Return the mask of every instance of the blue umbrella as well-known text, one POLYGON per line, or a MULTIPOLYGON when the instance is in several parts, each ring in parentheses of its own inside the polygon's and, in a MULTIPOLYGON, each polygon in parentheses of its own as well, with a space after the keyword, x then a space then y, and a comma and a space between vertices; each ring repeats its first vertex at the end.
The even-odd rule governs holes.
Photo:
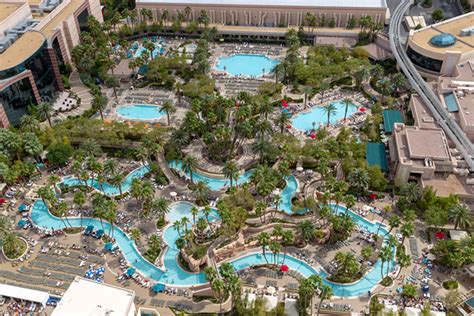
POLYGON ((104 230, 100 229, 96 232, 96 238, 101 238, 104 234, 104 230))
POLYGON ((105 244, 104 249, 108 251, 112 251, 114 245, 112 244, 114 243, 109 242, 105 244))
POLYGON ((88 270, 85 274, 86 277, 89 278, 93 278, 94 276, 94 272, 92 270, 88 270))
POLYGON ((136 272, 136 269, 134 268, 128 268, 126 272, 126 275, 130 277, 131 276, 136 272))
POLYGON ((156 293, 163 292, 165 289, 165 285, 160 283, 155 283, 157 284, 153 285, 152 290, 156 293))
POLYGON ((28 205, 22 204, 21 204, 18 209, 20 212, 26 211, 30 210, 29 209, 28 205))
POLYGON ((100 267, 98 268, 97 268, 95 272, 97 273, 95 274, 103 274, 105 272, 105 268, 104 267, 100 267))
POLYGON ((424 285, 422 288, 423 293, 428 293, 429 291, 429 285, 424 285))
POLYGON ((85 230, 84 234, 88 235, 89 234, 94 230, 94 226, 93 225, 89 225, 85 228, 87 229, 85 230))
POLYGON ((22 219, 22 220, 19 221, 17 225, 19 226, 17 227, 22 227, 26 225, 28 222, 27 221, 22 219))

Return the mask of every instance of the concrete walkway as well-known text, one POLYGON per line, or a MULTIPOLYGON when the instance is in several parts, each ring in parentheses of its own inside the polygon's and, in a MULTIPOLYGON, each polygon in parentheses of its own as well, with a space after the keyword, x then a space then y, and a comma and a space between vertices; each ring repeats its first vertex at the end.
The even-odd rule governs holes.
POLYGON ((84 112, 92 107, 92 96, 88 87, 84 85, 80 79, 78 71, 74 71, 70 77, 71 91, 73 92, 80 98, 81 102, 80 106, 70 111, 62 113, 59 113, 53 118, 63 120, 70 116, 82 115, 84 112))

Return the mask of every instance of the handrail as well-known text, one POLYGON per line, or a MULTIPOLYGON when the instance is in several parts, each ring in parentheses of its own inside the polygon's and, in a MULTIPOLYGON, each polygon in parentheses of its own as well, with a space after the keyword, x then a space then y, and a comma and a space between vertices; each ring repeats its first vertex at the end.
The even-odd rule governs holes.
POLYGON ((470 140, 456 122, 451 118, 449 114, 441 103, 439 99, 423 79, 414 66, 407 54, 403 45, 400 40, 400 29, 402 20, 405 13, 409 8, 412 3, 408 0, 403 0, 392 13, 390 24, 390 44, 392 52, 411 85, 432 113, 437 122, 451 140, 455 143, 456 147, 463 157, 469 167, 470 171, 474 171, 474 146, 470 140))

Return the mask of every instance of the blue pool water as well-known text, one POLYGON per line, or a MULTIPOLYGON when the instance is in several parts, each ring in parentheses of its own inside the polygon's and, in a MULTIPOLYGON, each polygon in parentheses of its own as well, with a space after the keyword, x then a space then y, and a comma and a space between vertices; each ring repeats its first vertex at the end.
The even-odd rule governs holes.
MULTIPOLYGON (((230 186, 230 180, 225 178, 216 178, 208 176, 197 171, 193 172, 193 182, 204 181, 211 190, 217 191, 221 189, 226 186, 230 186)), ((243 174, 237 179, 233 179, 233 185, 240 185, 248 181, 253 171, 249 170, 243 174)), ((177 160, 168 162, 169 167, 176 170, 182 170, 182 162, 177 160)), ((188 172, 186 172, 186 176, 189 178, 190 176, 188 172)))
MULTIPOLYGON (((155 47, 152 53, 153 58, 154 58, 159 55, 161 55, 164 53, 165 49, 158 43, 154 43, 155 47)), ((133 57, 136 58, 141 57, 143 53, 143 52, 147 50, 144 46, 140 45, 137 49, 133 54, 133 57)))
MULTIPOLYGON (((316 106, 307 112, 300 113, 293 117, 292 121, 292 125, 296 128, 303 131, 309 131, 322 125, 326 126, 327 122, 327 115, 321 106, 316 106), (313 126, 313 122, 315 123, 313 126)), ((341 101, 336 101, 331 103, 336 106, 336 113, 330 116, 330 124, 334 124, 339 120, 344 118, 345 104, 341 101)), ((357 111, 357 107, 353 105, 354 106, 349 106, 347 113, 347 117, 349 117, 357 111)))
POLYGON ((164 115, 164 114, 160 112, 161 107, 156 105, 136 104, 131 104, 133 105, 128 105, 120 107, 116 109, 117 114, 127 119, 138 120, 154 120, 158 119, 164 115))
MULTIPOLYGON (((149 165, 145 165, 134 170, 127 175, 122 183, 121 189, 123 194, 130 189, 133 179, 137 178, 141 178, 150 171, 149 165)), ((99 191, 108 196, 113 196, 121 194, 119 188, 112 185, 108 183, 103 183, 101 188, 100 183, 95 179, 89 179, 87 182, 89 187, 92 187, 99 191)), ((74 177, 66 177, 57 185, 63 184, 67 186, 73 186, 84 185, 84 181, 81 180, 74 177)))
POLYGON ((288 214, 293 214, 291 200, 296 192, 298 188, 298 183, 295 177, 293 176, 289 176, 286 181, 286 185, 281 194, 281 200, 278 206, 279 210, 280 210, 288 214))
POLYGON ((274 59, 269 58, 264 55, 250 54, 237 54, 232 56, 224 57, 220 57, 216 66, 216 69, 220 71, 225 71, 231 75, 236 76, 240 75, 257 77, 271 72, 275 65, 279 64, 279 61, 274 59))
MULTIPOLYGON (((121 249, 127 261, 144 275, 158 282, 174 285, 186 285, 201 284, 206 282, 204 273, 190 273, 181 269, 176 260, 178 250, 175 245, 179 233, 170 225, 164 232, 164 240, 169 246, 164 255, 164 264, 165 270, 160 269, 143 258, 136 248, 134 242, 119 228, 114 226, 112 232, 117 244, 121 249)), ((302 261, 287 255, 279 254, 276 259, 279 264, 283 263, 307 277, 313 274, 318 274, 323 278, 325 283, 331 286, 335 296, 351 297, 364 295, 376 285, 381 280, 381 260, 377 261, 372 270, 356 283, 346 285, 336 284, 326 280, 327 275, 326 271, 319 271, 302 261)), ((46 228, 63 229, 64 225, 63 221, 51 214, 42 200, 37 200, 32 208, 31 217, 33 222, 38 226, 46 228)), ((236 269, 242 269, 251 266, 274 261, 273 254, 269 253, 264 256, 260 253, 253 253, 230 261, 236 269)), ((186 216, 192 222, 192 217, 190 213, 193 204, 186 202, 178 202, 171 205, 169 219, 171 223, 186 216)), ((356 221, 358 225, 366 227, 370 231, 375 232, 379 224, 370 222, 349 210, 348 214, 356 221)), ((91 218, 83 218, 82 227, 93 225, 98 229, 102 225, 99 220, 91 218)), ((68 218, 68 222, 73 226, 80 227, 80 217, 68 218)), ((220 219, 217 210, 213 209, 209 219, 211 221, 220 219)), ((347 210, 342 206, 334 206, 336 213, 343 213, 347 210)), ((108 234, 111 228, 107 222, 103 222, 103 228, 108 234)), ((381 228, 379 233, 383 235, 387 232, 385 228, 381 228)), ((390 262, 390 271, 395 266, 390 262)), ((198 216, 203 216, 201 212, 198 216)))

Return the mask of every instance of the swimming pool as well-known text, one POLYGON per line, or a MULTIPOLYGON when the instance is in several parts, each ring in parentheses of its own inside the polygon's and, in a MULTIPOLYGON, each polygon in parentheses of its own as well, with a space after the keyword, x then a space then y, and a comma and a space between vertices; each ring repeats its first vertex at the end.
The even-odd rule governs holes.
MULTIPOLYGON (((122 193, 126 192, 130 189, 133 179, 137 178, 141 178, 150 171, 150 167, 148 165, 144 165, 134 170, 127 175, 123 181, 121 187, 122 193)), ((88 186, 92 187, 102 193, 108 196, 113 196, 121 194, 119 188, 112 185, 108 183, 102 183, 102 185, 94 178, 92 178, 87 181, 88 186)), ((84 181, 74 177, 70 176, 71 177, 64 177, 62 182, 58 183, 58 185, 75 186, 84 185, 84 181)))
MULTIPOLYGON (((230 186, 230 180, 225 178, 219 178, 211 177, 197 171, 193 172, 193 181, 196 182, 200 181, 204 181, 210 189, 216 191, 220 190, 226 186, 230 186)), ((238 179, 233 179, 233 185, 240 185, 247 182, 254 171, 250 170, 243 173, 245 174, 240 175, 238 179)), ((182 162, 178 160, 174 160, 168 162, 169 167, 176 170, 182 171, 182 162)), ((189 172, 186 172, 186 178, 190 178, 189 172)))
POLYGON ((240 76, 238 75, 257 77, 270 73, 276 65, 280 63, 279 61, 265 56, 266 55, 252 54, 237 54, 230 56, 224 57, 220 57, 216 66, 217 70, 226 72, 233 76, 240 76))
POLYGON ((116 109, 116 113, 120 116, 126 119, 137 120, 141 120, 145 121, 156 120, 162 117, 165 114, 160 112, 161 107, 156 105, 136 104, 122 106, 116 109))
POLYGON ((295 177, 291 176, 286 179, 286 185, 281 194, 281 200, 278 206, 279 210, 280 210, 288 214, 293 214, 292 205, 291 201, 295 193, 297 192, 298 188, 298 183, 295 177))
MULTIPOLYGON (((326 126, 327 122, 327 113, 324 112, 323 107, 319 106, 316 106, 306 112, 300 113, 293 117, 292 121, 292 125, 296 128, 303 131, 309 131, 313 129, 317 129, 321 125, 326 126)), ((344 118, 345 104, 341 101, 330 102, 336 106, 336 112, 330 116, 330 124, 334 124, 339 120, 344 118)), ((347 117, 349 117, 357 111, 357 108, 354 104, 350 105, 347 112, 347 117)))
MULTIPOLYGON (((152 57, 154 58, 159 55, 161 55, 163 54, 165 50, 160 43, 154 43, 155 47, 152 52, 152 57)), ((148 51, 147 50, 143 45, 140 45, 133 53, 133 57, 136 58, 141 57, 144 51, 148 51)))
MULTIPOLYGON (((162 283, 176 285, 189 285, 206 283, 205 273, 191 273, 183 270, 176 261, 176 257, 179 251, 176 247, 175 242, 178 237, 178 233, 171 225, 165 229, 163 237, 168 246, 163 256, 164 270, 148 262, 138 251, 133 241, 118 226, 112 228, 113 235, 125 258, 128 262, 145 276, 162 283)), ((286 264, 292 269, 298 271, 306 277, 316 274, 320 275, 325 283, 331 286, 335 296, 351 297, 364 295, 376 285, 381 280, 381 260, 377 261, 372 270, 357 282, 348 285, 336 284, 326 280, 327 275, 325 271, 316 269, 304 262, 288 255, 278 254, 277 262, 286 264)), ((42 200, 38 200, 34 203, 31 213, 31 220, 38 226, 47 229, 63 229, 66 222, 52 215, 42 200)), ((253 265, 264 264, 268 261, 273 263, 273 254, 267 253, 266 257, 259 253, 253 253, 229 261, 239 270, 253 265)), ((186 216, 192 221, 191 209, 193 204, 186 202, 177 202, 172 204, 168 219, 172 223, 186 216)), ((367 227, 370 231, 376 232, 379 223, 373 223, 350 211, 347 213, 361 226, 367 227)), ((95 228, 103 226, 107 234, 111 228, 107 221, 102 223, 98 220, 93 218, 82 218, 82 228, 92 224, 95 228)), ((67 221, 71 226, 80 227, 80 217, 70 217, 67 221)), ((217 210, 213 209, 209 221, 220 220, 217 210)), ((341 206, 334 206, 334 210, 338 213, 345 213, 345 208, 341 206)), ((382 235, 386 234, 386 230, 383 226, 378 233, 382 235)), ((390 271, 395 266, 390 262, 390 271)), ((201 212, 198 217, 203 216, 201 212)))

